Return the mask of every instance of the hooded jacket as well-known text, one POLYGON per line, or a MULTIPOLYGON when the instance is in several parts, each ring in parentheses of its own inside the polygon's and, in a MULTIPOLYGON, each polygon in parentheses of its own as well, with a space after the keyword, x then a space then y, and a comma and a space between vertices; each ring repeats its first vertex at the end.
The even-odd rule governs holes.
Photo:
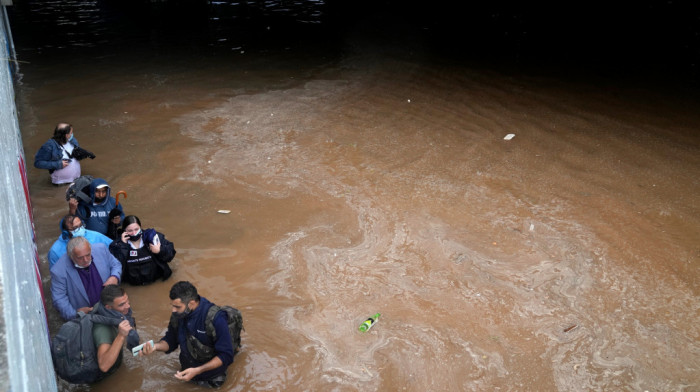
POLYGON ((124 214, 121 205, 117 206, 115 198, 111 197, 111 189, 105 180, 101 178, 96 178, 91 182, 89 190, 89 195, 91 199, 91 203, 86 203, 80 200, 77 210, 77 213, 85 223, 87 230, 92 230, 107 236, 109 224, 109 212, 116 207, 120 212, 121 219, 124 219, 124 214), (101 185, 107 185, 107 194, 104 201, 98 204, 95 203, 95 189, 101 185))
MULTIPOLYGON (((67 243, 72 237, 68 231, 63 229, 63 218, 59 223, 59 227, 61 230, 61 234, 51 247, 48 253, 48 259, 50 267, 54 265, 62 255, 66 254, 67 250, 67 243)), ((108 237, 98 232, 86 229, 84 237, 86 238, 91 245, 97 243, 102 243, 108 246, 111 244, 112 240, 108 237)))
MULTIPOLYGON (((46 142, 45 142, 35 155, 34 164, 35 167, 41 169, 48 169, 50 173, 63 168, 62 157, 63 159, 63 149, 54 139, 50 139, 46 142)), ((79 143, 75 137, 69 143, 75 147, 79 147, 79 143)))

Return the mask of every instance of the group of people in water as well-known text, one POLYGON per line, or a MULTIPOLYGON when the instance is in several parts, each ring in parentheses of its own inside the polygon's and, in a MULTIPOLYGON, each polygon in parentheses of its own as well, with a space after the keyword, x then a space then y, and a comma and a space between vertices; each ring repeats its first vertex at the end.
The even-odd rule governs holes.
MULTIPOLYGON (((85 237, 90 244, 101 243, 107 245, 110 253, 121 263, 124 281, 133 285, 141 285, 151 283, 160 278, 166 280, 171 276, 172 272, 168 264, 172 261, 176 253, 173 243, 167 240, 163 234, 153 229, 143 229, 139 218, 134 215, 125 216, 122 207, 111 194, 111 187, 103 178, 95 178, 90 181, 86 200, 76 197, 68 197, 68 214, 59 221, 61 235, 49 252, 49 261, 51 269, 65 252, 67 241, 76 236, 85 237)), ((60 123, 55 128, 53 137, 46 142, 36 154, 34 162, 35 167, 49 170, 52 183, 57 186, 69 185, 82 176, 80 159, 76 158, 74 152, 80 147, 71 125, 66 123, 60 123)))
MULTIPOLYGON (((162 233, 152 228, 144 229, 139 218, 134 215, 125 215, 122 206, 112 197, 110 185, 102 178, 87 178, 89 183, 81 197, 76 196, 83 191, 77 184, 82 178, 80 160, 95 155, 79 147, 72 125, 59 122, 52 137, 35 154, 34 167, 49 170, 51 182, 56 186, 67 186, 68 212, 59 223, 61 234, 48 253, 51 277, 51 291, 53 304, 65 321, 91 313, 106 314, 123 319, 118 325, 95 325, 93 333, 100 370, 99 380, 114 372, 121 365, 123 344, 131 348, 139 341, 126 292, 119 284, 144 285, 160 280, 167 280, 172 274, 170 263, 177 253, 173 243, 162 233)), ((167 333, 159 342, 144 346, 139 355, 148 355, 155 351, 171 352, 179 347, 182 369, 175 374, 176 379, 195 382, 205 386, 218 387, 225 381, 227 367, 231 364, 237 347, 233 347, 228 318, 224 311, 207 316, 213 304, 198 294, 196 288, 190 282, 178 282, 171 288, 170 297, 173 312, 167 333), (194 338, 203 346, 212 348, 213 358, 197 357, 190 341, 194 338), (203 331, 216 331, 213 337, 203 331)))

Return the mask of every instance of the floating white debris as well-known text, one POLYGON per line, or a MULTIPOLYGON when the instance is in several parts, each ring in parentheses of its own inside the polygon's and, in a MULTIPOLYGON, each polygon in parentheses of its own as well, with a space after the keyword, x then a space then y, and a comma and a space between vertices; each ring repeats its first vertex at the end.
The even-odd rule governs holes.
POLYGON ((529 231, 534 231, 534 224, 530 224, 529 229, 529 231))
POLYGON ((406 101, 409 103, 412 101, 409 99, 406 101))
POLYGON ((507 134, 504 138, 504 140, 511 140, 514 136, 515 138, 515 134, 507 134))
POLYGON ((219 210, 216 212, 223 214, 228 214, 232 211, 228 210, 219 210))

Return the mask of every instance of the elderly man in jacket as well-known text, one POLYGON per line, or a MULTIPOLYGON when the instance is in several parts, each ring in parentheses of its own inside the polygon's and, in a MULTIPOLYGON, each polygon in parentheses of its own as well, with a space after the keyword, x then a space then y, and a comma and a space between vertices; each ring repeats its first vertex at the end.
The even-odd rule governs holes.
POLYGON ((54 307, 58 310, 64 320, 68 320, 76 317, 79 311, 88 312, 100 299, 102 287, 109 284, 119 284, 121 278, 122 268, 120 263, 109 251, 106 245, 99 243, 91 245, 85 237, 74 237, 67 243, 67 252, 50 268, 51 276, 51 290, 54 307))

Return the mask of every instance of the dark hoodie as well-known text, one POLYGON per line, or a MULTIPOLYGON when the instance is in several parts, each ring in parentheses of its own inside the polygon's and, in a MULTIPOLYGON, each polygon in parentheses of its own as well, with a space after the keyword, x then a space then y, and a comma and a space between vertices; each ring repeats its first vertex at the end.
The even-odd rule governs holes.
POLYGON ((108 184, 105 180, 100 178, 96 178, 91 182, 89 194, 91 198, 91 203, 84 203, 81 199, 78 206, 77 213, 86 225, 86 229, 96 231, 107 236, 108 232, 110 211, 116 207, 120 212, 121 219, 124 219, 124 214, 121 205, 117 206, 115 198, 111 197, 111 188, 107 185, 107 194, 105 200, 97 205, 95 202, 95 191, 98 186, 108 184))

